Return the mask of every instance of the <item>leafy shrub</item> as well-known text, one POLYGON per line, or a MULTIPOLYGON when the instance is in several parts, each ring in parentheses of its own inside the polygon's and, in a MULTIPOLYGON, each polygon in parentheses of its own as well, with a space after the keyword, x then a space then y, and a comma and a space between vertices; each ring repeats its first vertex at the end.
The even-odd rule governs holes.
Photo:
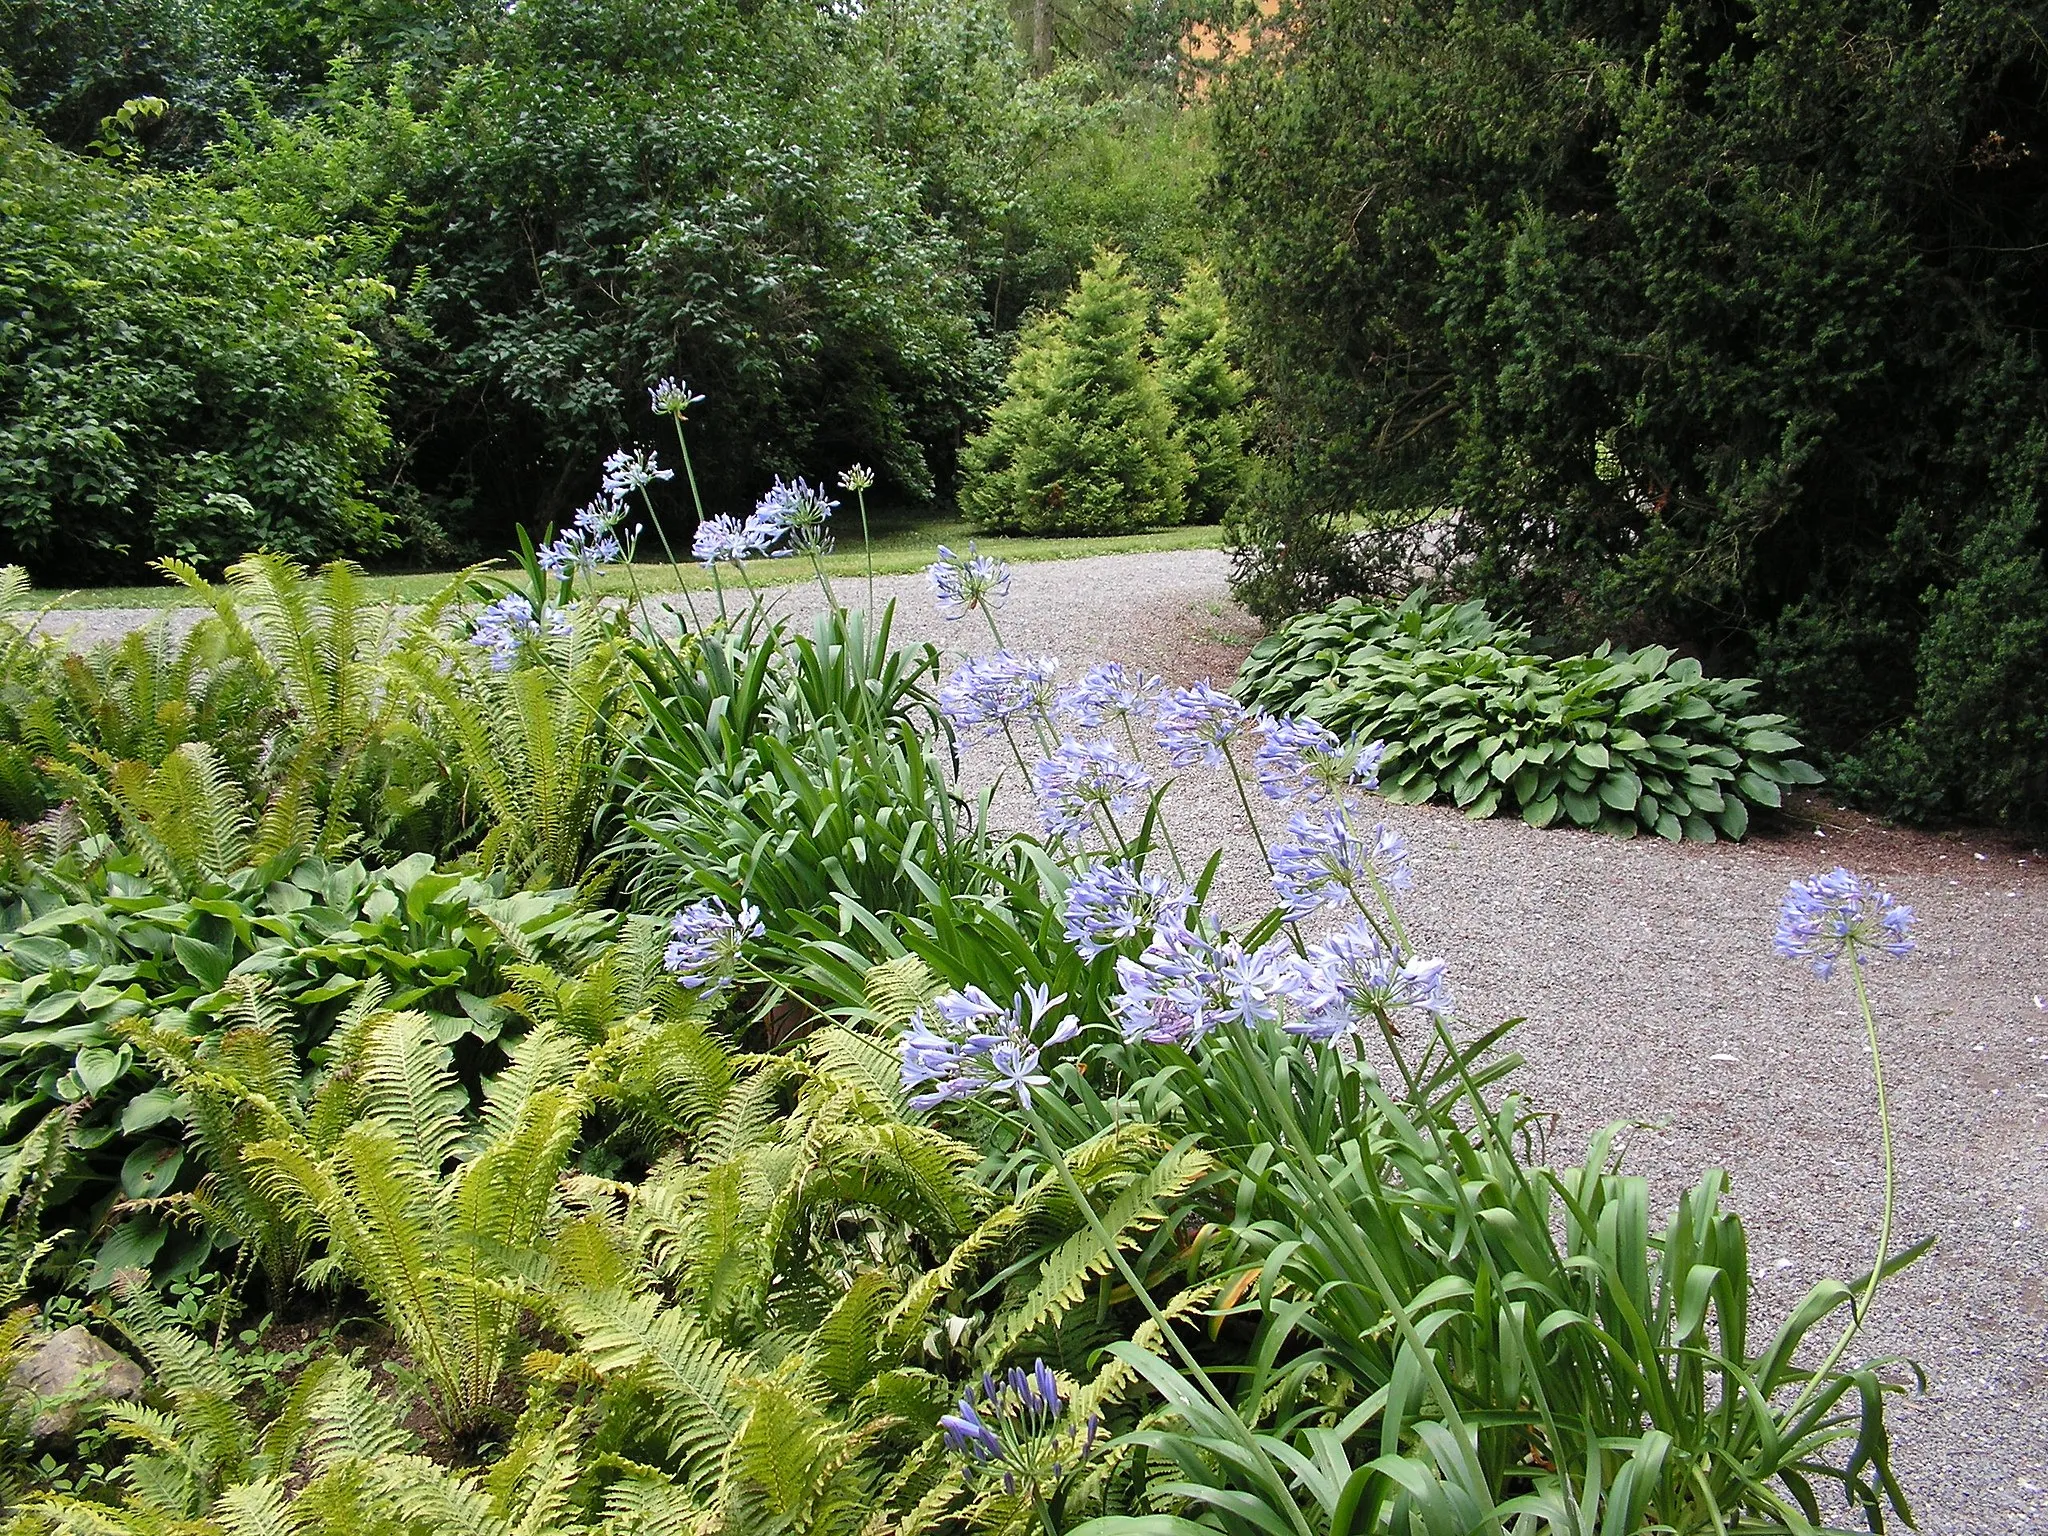
POLYGON ((1384 794, 1399 804, 1446 798, 1476 818, 1514 811, 1536 827, 1561 820, 1631 836, 1642 829, 1672 840, 1744 836, 1754 809, 1778 807, 1784 786, 1820 783, 1782 715, 1748 712, 1754 681, 1705 678, 1698 663, 1659 647, 1558 658, 1528 652, 1528 632, 1491 621, 1479 604, 1431 604, 1419 591, 1395 609, 1343 598, 1322 612, 1298 617, 1254 646, 1237 680, 1239 697, 1276 714, 1304 714, 1356 739, 1388 743, 1379 771, 1384 794))
POLYGON ((2048 201, 2039 196, 2048 51, 2024 8, 1987 0, 1924 10, 1856 0, 1817 8, 1464 7, 1441 1, 1307 0, 1224 79, 1215 107, 1224 278, 1279 447, 1276 480, 1240 530, 1241 592, 1272 620, 1345 594, 1398 594, 1422 565, 1475 596, 1533 613, 1571 642, 1681 640, 1758 671, 1771 706, 1798 715, 1839 782, 1894 810, 2048 827, 2038 693, 2009 682, 2048 673, 2048 638, 2031 619, 2001 625, 1994 613, 2039 614, 2047 475, 2039 427, 2048 390, 2038 317, 2048 286, 2048 201), (1996 601, 1980 600, 1985 559, 2000 565, 1996 601), (1455 507, 1448 522, 1409 514, 1455 507))
POLYGON ((1247 454, 1248 425, 1243 413, 1251 383, 1231 360, 1231 336, 1222 292, 1212 266, 1200 262, 1190 266, 1181 285, 1161 314, 1157 348, 1160 385, 1174 414, 1176 437, 1190 461, 1186 521, 1199 524, 1221 523, 1235 511, 1245 491, 1251 467, 1247 454))
POLYGON ((962 503, 984 527, 1031 533, 1115 533, 1175 523, 1184 518, 1190 458, 1175 437, 1173 411, 1146 356, 1148 300, 1117 252, 1102 250, 1057 315, 1028 326, 989 425, 967 448, 962 503))
POLYGON ((386 450, 378 364, 358 325, 389 296, 379 282, 336 278, 319 244, 268 227, 259 205, 182 177, 127 176, 53 148, 9 113, 0 121, 0 307, 14 318, 0 338, 0 560, 23 563, 44 583, 138 574, 150 559, 172 555, 217 567, 256 547, 309 557, 376 547, 384 519, 364 496, 364 477, 386 450))
MULTIPOLYGON (((316 861, 239 870, 188 889, 161 886, 138 857, 115 854, 72 874, 49 871, 12 896, 0 952, 0 1141, 17 1142, 51 1110, 67 1110, 66 1143, 74 1159, 65 1179, 66 1206, 80 1230, 101 1237, 107 1196, 146 1201, 192 1186, 178 1127, 187 1105, 123 1033, 137 1023, 203 1035, 219 1030, 253 981, 290 1017, 291 1045, 301 1062, 318 1050, 349 1003, 369 988, 391 1006, 414 1010, 472 1074, 512 1017, 496 998, 517 955, 572 955, 593 939, 600 922, 584 915, 570 892, 507 896, 501 884, 435 868, 424 854, 382 871, 316 861)), ((171 1228, 159 1214, 148 1212, 119 1224, 101 1247, 94 1284, 104 1285, 122 1266, 158 1261, 171 1228)), ((193 1248, 173 1245, 178 1261, 193 1263, 193 1248)))

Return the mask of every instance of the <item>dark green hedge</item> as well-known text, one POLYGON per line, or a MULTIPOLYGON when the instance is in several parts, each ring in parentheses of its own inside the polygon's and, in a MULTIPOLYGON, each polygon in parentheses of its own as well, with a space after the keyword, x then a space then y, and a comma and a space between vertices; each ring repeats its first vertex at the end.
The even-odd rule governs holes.
POLYGON ((1279 463, 1239 528, 1240 591, 1269 617, 1317 605, 1338 591, 1404 591, 1420 563, 1466 590, 1529 614, 1567 643, 1689 641, 1722 667, 1756 668, 1773 702, 1804 719, 1844 786, 1891 810, 2048 828, 2048 593, 2040 499, 2048 470, 2041 329, 2048 312, 2048 66, 2040 7, 1982 3, 1524 4, 1302 0, 1218 96, 1219 205, 1230 230, 1222 257, 1249 365, 1269 395, 1279 463))

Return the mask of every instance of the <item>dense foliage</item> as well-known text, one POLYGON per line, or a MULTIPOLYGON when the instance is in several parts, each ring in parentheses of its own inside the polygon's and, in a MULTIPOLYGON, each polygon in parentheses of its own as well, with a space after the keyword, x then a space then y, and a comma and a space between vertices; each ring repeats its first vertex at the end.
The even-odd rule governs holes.
POLYGON ((1191 463, 1176 438, 1173 412, 1147 354, 1150 300, 1114 251, 1100 253, 1058 312, 1027 328, 987 430, 969 446, 963 504, 984 527, 1033 533, 1114 533, 1182 521, 1191 463))
POLYGON ((1125 532, 1186 521, 1217 523, 1234 510, 1248 480, 1246 401, 1250 385, 1232 361, 1228 320, 1213 270, 1197 262, 1153 323, 1149 294, 1118 251, 1102 249, 1058 311, 1028 323, 987 429, 968 444, 962 504, 981 525, 996 530, 1064 534, 1125 532))
POLYGON ((1269 393, 1281 465, 1243 525, 1240 590, 1273 617, 1352 591, 1403 592, 1419 564, 1574 641, 1683 639, 1758 672, 1775 703, 1807 722, 1842 786, 1899 810, 2048 826, 2048 577, 2044 564, 2041 312, 2047 282, 2048 62, 2035 9, 1988 0, 1923 8, 1878 3, 1517 6, 1308 0, 1289 6, 1217 93, 1221 256, 1255 376, 1269 393))
MULTIPOLYGON (((31 1400, 1 1391, 0 1484, 26 1533, 533 1533, 1218 1532, 1225 1536, 1391 1536, 1417 1529, 1807 1532, 1837 1509, 1908 1514, 1887 1455, 1885 1361, 1840 1369, 1884 1274, 1918 1255, 1893 1247, 1891 1183, 1871 1277, 1818 1285, 1770 1336, 1753 1336, 1747 1236, 1711 1171, 1660 1222, 1604 1132, 1579 1157, 1553 1151, 1505 1038, 1456 1016, 1442 963, 1415 952, 1394 894, 1409 880, 1399 834, 1365 821, 1371 756, 1317 726, 1105 664, 1063 688, 1054 662, 999 649, 938 680, 936 652, 891 644, 892 614, 839 606, 797 634, 756 601, 680 631, 577 593, 588 566, 526 554, 519 591, 479 577, 409 618, 374 623, 346 566, 310 575, 272 557, 239 565, 200 629, 83 657, 66 714, 16 710, 18 761, 69 798, 11 836, 9 938, 0 948, 0 1304, 27 1303, 0 1333, 6 1365, 40 1347, 35 1328, 82 1321, 121 1340, 148 1369, 141 1401, 94 1403, 75 1442, 30 1431, 31 1400), (1210 892, 1235 870, 1189 864, 1165 768, 1232 781, 1249 817, 1248 765, 1286 828, 1253 878, 1277 903, 1236 926, 1210 892), (1017 833, 959 787, 961 732, 990 734, 1030 776, 1043 832, 1017 833), (294 1351, 253 1306, 324 1329, 294 1351), (393 823, 391 800, 430 808, 447 793, 459 812, 393 823), (395 825, 441 830, 408 858, 388 846, 395 825), (278 703, 246 713, 212 701, 267 688, 278 703)), ((1814 882, 1780 920, 1779 950, 1819 966, 1910 950, 1910 914, 1844 876, 1814 882)), ((986 556, 942 555, 933 583, 946 613, 999 628, 1009 575, 986 556)), ((16 704, 68 659, 10 617, 0 638, 16 704)), ((1472 612, 1409 609, 1396 623, 1520 646, 1472 612)), ((1722 696, 1676 667, 1651 680, 1675 720, 1722 696)), ((757 530, 735 566, 787 538, 815 551, 830 512, 757 530)))
POLYGON ((378 359, 362 328, 391 296, 381 281, 337 276, 321 243, 277 227, 258 200, 86 161, 50 146, 0 103, 0 383, 0 561, 25 564, 40 575, 106 576, 163 554, 219 565, 257 546, 297 555, 378 549, 385 515, 365 497, 365 479, 387 448, 378 359))
POLYGON ((302 0, 126 0, 98 15, 39 3, 10 8, 0 35, 21 115, 8 140, 8 241, 16 273, 76 274, 67 291, 32 296, 37 328, 16 332, 0 414, 23 485, 10 548, 44 583, 127 570, 169 553, 217 567, 258 542, 302 557, 379 551, 418 565, 504 544, 513 521, 559 523, 588 496, 599 449, 655 433, 644 381, 677 373, 709 397, 693 424, 704 491, 719 507, 750 504, 773 477, 862 460, 896 502, 952 495, 960 446, 995 391, 1014 329, 1030 309, 1059 300, 1098 242, 1125 247, 1155 283, 1170 284, 1203 244, 1204 131, 1137 62, 1103 55, 1030 76, 1000 5, 944 3, 834 13, 811 5, 547 0, 515 7, 318 5, 302 0), (120 304, 83 306, 80 285, 103 281, 120 304), (139 116, 122 103, 146 93, 164 110, 139 116))
POLYGON ((1310 717, 1345 735, 1386 744, 1377 771, 1382 793, 1402 804, 1445 798, 1476 818, 1513 812, 1536 827, 1566 822, 1632 836, 1640 829, 1676 841, 1743 837, 1755 810, 1779 807, 1784 786, 1820 783, 1783 715, 1746 712, 1755 691, 1753 680, 1705 678, 1698 662, 1658 647, 1557 658, 1530 652, 1528 632, 1496 624, 1477 604, 1431 604, 1418 593, 1397 607, 1377 607, 1350 598, 1291 621, 1253 647, 1237 679, 1240 698, 1270 712, 1310 717))

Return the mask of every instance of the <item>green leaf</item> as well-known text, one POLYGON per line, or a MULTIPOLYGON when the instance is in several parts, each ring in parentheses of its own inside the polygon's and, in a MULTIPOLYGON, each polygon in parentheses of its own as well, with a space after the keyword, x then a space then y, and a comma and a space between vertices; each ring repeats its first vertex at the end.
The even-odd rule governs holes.
POLYGON ((1580 742, 1573 747, 1573 755, 1580 762, 1593 769, 1604 769, 1610 766, 1611 756, 1607 746, 1596 742, 1580 742))
POLYGON ((1553 794, 1524 807, 1522 814, 1524 821, 1533 826, 1540 827, 1547 827, 1556 819, 1561 809, 1560 801, 1553 794))
POLYGON ((1782 800, 1782 793, 1778 784, 1751 772, 1745 772, 1737 776, 1734 786, 1738 793, 1754 803, 1771 808, 1780 807, 1782 800))
POLYGON ((1606 805, 1616 810, 1627 811, 1633 809, 1643 790, 1642 781, 1633 773, 1625 769, 1611 772, 1600 781, 1597 797, 1606 805))
POLYGON ((120 1182, 123 1193, 128 1199, 153 1199, 170 1191, 184 1162, 184 1149, 176 1143, 148 1142, 135 1148, 124 1161, 120 1173, 120 1182))
POLYGON ((74 1060, 73 1068, 87 1096, 96 1096, 114 1083, 127 1069, 129 1060, 126 1048, 117 1050, 96 1046, 80 1050, 74 1060))
POLYGON ((1795 737, 1781 731, 1765 729, 1747 733, 1741 740, 1740 744, 1744 750, 1753 753, 1783 754, 1800 750, 1802 743, 1795 737))
POLYGON ((1749 822, 1748 813, 1742 799, 1729 796, 1715 819, 1722 833, 1731 840, 1741 840, 1746 834, 1749 822))

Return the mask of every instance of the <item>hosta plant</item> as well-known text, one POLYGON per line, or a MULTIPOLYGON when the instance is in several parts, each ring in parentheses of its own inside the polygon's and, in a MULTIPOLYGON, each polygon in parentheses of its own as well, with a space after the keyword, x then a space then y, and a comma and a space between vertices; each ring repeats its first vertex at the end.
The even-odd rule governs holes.
POLYGON ((1697 661, 1658 647, 1556 658, 1532 651, 1527 630, 1495 622, 1477 604, 1437 605, 1418 592, 1396 607, 1347 598, 1292 621, 1254 647, 1239 673, 1237 697, 1270 713, 1309 716, 1345 736, 1386 743, 1379 771, 1382 793, 1398 803, 1449 800, 1474 818, 1516 813, 1532 825, 1572 824, 1627 836, 1649 831, 1673 841, 1744 837, 1755 812, 1780 807, 1785 787, 1821 783, 1783 715, 1751 711, 1753 680, 1707 678, 1697 661))

